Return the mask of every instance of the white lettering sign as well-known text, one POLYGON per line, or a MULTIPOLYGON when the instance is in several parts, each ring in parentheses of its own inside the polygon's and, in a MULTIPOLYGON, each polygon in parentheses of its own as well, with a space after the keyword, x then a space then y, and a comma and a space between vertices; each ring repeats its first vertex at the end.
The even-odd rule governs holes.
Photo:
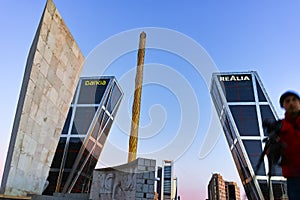
POLYGON ((249 75, 232 75, 230 76, 221 76, 219 77, 219 81, 250 81, 250 79, 249 75))

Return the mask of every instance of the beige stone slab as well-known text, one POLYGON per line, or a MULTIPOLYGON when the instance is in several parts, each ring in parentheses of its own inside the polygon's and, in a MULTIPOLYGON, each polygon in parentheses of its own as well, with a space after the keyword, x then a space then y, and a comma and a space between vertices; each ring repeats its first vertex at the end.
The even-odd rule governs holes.
POLYGON ((17 110, 11 137, 11 145, 8 151, 10 156, 6 161, 1 189, 6 195, 12 195, 17 196, 31 194, 41 194, 48 174, 64 123, 83 67, 84 57, 58 11, 52 1, 48 0, 36 35, 29 53, 22 86, 17 110))

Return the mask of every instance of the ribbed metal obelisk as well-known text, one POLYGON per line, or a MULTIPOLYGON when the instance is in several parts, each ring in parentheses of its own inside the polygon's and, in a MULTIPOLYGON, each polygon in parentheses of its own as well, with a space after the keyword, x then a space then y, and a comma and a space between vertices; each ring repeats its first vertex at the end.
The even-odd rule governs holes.
POLYGON ((135 87, 134 98, 132 109, 132 113, 131 130, 129 142, 128 162, 130 162, 136 159, 137 148, 138 140, 138 134, 139 124, 140 112, 141 98, 142 88, 143 76, 144 60, 145 50, 146 36, 145 32, 141 32, 140 36, 137 66, 135 83, 135 87))

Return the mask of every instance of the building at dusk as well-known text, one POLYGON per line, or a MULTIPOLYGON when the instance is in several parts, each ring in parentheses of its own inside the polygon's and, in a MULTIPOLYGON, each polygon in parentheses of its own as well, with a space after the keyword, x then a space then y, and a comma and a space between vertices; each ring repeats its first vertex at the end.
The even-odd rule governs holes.
POLYGON ((216 200, 225 199, 226 197, 225 183, 222 176, 219 174, 213 174, 209 182, 208 187, 208 199, 211 200, 216 200))
POLYGON ((231 180, 231 182, 225 181, 225 187, 226 195, 226 199, 231 200, 238 200, 242 199, 240 197, 240 190, 236 182, 232 182, 231 180))
POLYGON ((281 173, 281 168, 277 165, 273 170, 273 175, 270 182, 272 186, 269 191, 267 175, 269 171, 267 159, 262 162, 258 170, 254 170, 258 164, 259 158, 265 145, 262 141, 268 134, 262 125, 264 119, 277 120, 278 118, 274 108, 260 79, 257 72, 253 71, 247 72, 237 72, 213 73, 211 83, 210 93, 228 144, 242 183, 248 199, 269 199, 269 192, 274 199, 286 199, 286 182, 281 173))
POLYGON ((163 160, 162 166, 157 168, 157 174, 158 182, 157 180, 156 190, 158 194, 158 199, 163 200, 170 200, 177 199, 177 178, 174 177, 174 170, 173 161, 167 160, 163 160))
POLYGON ((208 185, 208 199, 211 200, 236 200, 240 200, 240 190, 236 182, 229 181, 225 181, 221 175, 217 173, 213 173, 208 185))
POLYGON ((123 95, 123 93, 115 78, 111 76, 105 77, 81 77, 66 119, 49 173, 48 180, 49 184, 43 194, 51 195, 55 192, 70 193, 86 193, 90 191, 92 179, 92 175, 116 115, 123 95))

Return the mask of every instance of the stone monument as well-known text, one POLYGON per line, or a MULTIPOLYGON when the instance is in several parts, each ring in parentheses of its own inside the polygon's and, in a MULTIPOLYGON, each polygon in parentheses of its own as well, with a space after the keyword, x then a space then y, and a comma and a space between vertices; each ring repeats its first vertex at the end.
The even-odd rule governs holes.
POLYGON ((25 196, 29 194, 42 194, 58 141, 66 118, 68 113, 69 106, 71 102, 83 67, 84 57, 67 27, 55 6, 52 0, 48 0, 46 5, 30 50, 27 61, 15 117, 7 156, 1 186, 0 193, 7 195, 20 196, 25 196))
POLYGON ((96 169, 93 174, 93 178, 90 195, 90 199, 95 200, 135 200, 154 199, 154 189, 155 177, 156 161, 151 159, 142 158, 138 158, 138 159, 123 165, 108 168, 96 169))

